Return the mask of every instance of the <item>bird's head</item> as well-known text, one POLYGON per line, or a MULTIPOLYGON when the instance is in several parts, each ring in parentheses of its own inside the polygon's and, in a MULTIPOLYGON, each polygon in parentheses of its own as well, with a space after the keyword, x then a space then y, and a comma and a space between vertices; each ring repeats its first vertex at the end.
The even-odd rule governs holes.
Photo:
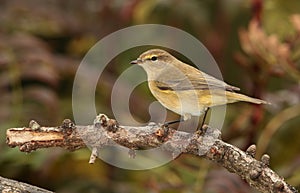
POLYGON ((137 59, 130 62, 131 64, 135 64, 139 65, 144 68, 148 75, 160 73, 161 71, 166 69, 169 67, 173 66, 174 62, 175 63, 179 61, 173 56, 166 51, 159 49, 151 49, 141 54, 137 59))

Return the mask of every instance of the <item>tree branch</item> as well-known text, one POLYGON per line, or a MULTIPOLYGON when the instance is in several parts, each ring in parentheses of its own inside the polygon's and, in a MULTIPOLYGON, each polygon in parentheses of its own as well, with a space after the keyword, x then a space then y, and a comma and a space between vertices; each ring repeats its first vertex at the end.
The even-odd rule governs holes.
POLYGON ((220 139, 221 134, 218 129, 214 129, 208 126, 203 127, 202 131, 192 134, 180 131, 170 128, 163 128, 156 124, 151 124, 143 127, 123 126, 119 126, 115 120, 109 118, 101 113, 95 120, 93 125, 81 126, 76 125, 68 119, 64 120, 61 126, 55 127, 42 127, 34 121, 30 122, 29 127, 19 128, 12 128, 7 130, 7 144, 11 147, 19 147, 20 151, 29 152, 40 148, 57 147, 61 147, 72 151, 81 148, 86 147, 86 141, 92 148, 92 153, 90 159, 90 163, 94 163, 97 156, 97 151, 105 146, 118 144, 125 147, 129 148, 129 155, 134 156, 134 150, 143 149, 149 149, 159 147, 174 154, 181 153, 185 153, 203 157, 221 165, 229 171, 237 174, 251 186, 257 190, 263 192, 294 193, 298 192, 295 188, 287 184, 282 177, 269 168, 269 156, 264 154, 259 162, 254 157, 256 149, 255 145, 250 146, 245 152, 232 145, 226 143, 220 139))
POLYGON ((54 193, 52 192, 47 190, 31 185, 25 183, 19 182, 9 179, 4 178, 0 176, 0 189, 1 193, 23 193, 27 192, 34 193, 54 193))

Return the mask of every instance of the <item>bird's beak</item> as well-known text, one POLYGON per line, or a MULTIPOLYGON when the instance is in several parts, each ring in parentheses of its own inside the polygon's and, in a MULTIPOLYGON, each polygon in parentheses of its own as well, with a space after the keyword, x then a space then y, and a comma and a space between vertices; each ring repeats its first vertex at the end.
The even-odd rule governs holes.
POLYGON ((139 59, 137 59, 132 61, 131 60, 130 64, 137 64, 141 63, 141 60, 139 59))

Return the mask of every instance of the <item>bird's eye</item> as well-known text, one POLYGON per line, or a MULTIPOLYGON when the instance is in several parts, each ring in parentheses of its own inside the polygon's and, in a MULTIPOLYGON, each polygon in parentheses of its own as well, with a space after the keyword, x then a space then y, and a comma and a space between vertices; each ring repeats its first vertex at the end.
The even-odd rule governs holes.
POLYGON ((152 61, 156 61, 157 60, 157 56, 153 56, 150 58, 152 61))

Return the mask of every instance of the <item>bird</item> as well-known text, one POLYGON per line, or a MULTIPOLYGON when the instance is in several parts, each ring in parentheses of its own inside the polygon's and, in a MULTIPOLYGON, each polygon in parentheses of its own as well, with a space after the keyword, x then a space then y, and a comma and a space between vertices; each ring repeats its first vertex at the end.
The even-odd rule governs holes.
POLYGON ((204 114, 204 116, 201 127, 203 126, 207 112, 212 107, 242 101, 257 104, 269 104, 265 101, 260 99, 250 97, 236 92, 240 90, 240 88, 230 85, 192 66, 181 61, 166 51, 161 49, 150 49, 150 50, 143 52, 137 59, 130 62, 132 64, 136 64, 142 67, 145 71, 147 75, 147 79, 149 88, 154 97, 166 108, 182 116, 183 117, 179 120, 167 122, 166 125, 182 121, 186 121, 192 118, 192 116, 200 116, 204 114))

